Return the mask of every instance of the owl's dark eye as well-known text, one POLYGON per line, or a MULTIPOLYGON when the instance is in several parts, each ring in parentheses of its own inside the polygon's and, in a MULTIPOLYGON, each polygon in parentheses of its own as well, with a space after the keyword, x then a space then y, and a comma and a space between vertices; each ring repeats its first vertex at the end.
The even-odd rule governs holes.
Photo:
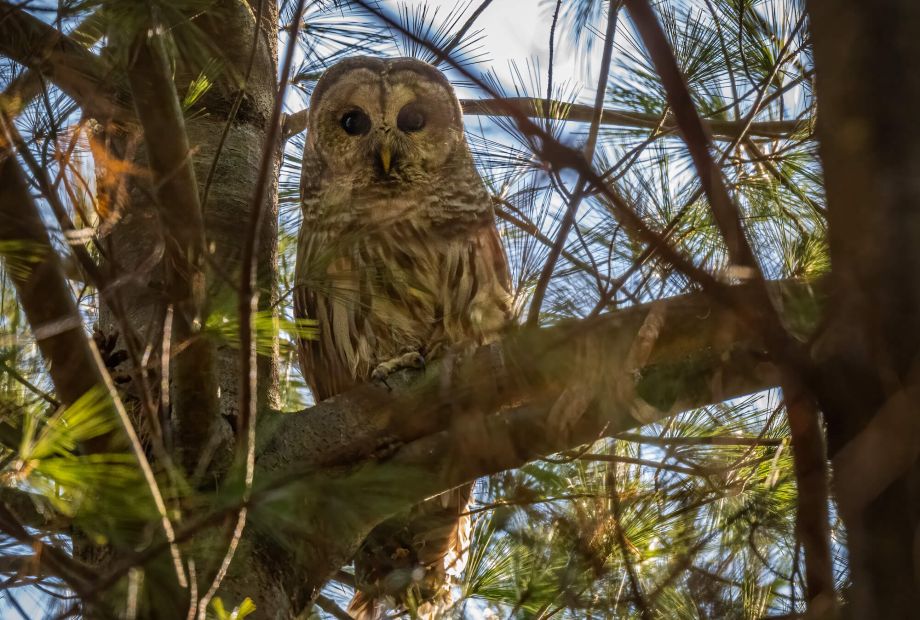
POLYGON ((397 125, 398 129, 404 132, 413 132, 421 130, 426 125, 426 117, 420 105, 414 103, 410 103, 403 107, 398 114, 397 119, 397 125))
POLYGON ((361 110, 353 110, 344 114, 340 119, 340 123, 345 132, 350 135, 362 135, 368 133, 371 127, 371 121, 368 115, 361 110))

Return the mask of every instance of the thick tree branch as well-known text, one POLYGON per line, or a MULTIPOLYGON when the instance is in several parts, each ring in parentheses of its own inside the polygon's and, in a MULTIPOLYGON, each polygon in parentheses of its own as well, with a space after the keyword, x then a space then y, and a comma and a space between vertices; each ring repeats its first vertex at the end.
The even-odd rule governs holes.
MULTIPOLYGON (((97 56, 69 37, 10 2, 0 2, 0 54, 25 66, 52 81, 77 102, 88 115, 100 118, 113 119, 124 118, 129 109, 125 104, 125 93, 113 85, 111 68, 97 56)), ((19 85, 25 89, 24 96, 34 89, 31 79, 19 85)))
MULTIPOLYGON (((323 501, 334 507, 333 494, 352 487, 346 480, 379 472, 408 470, 415 473, 399 501, 405 506, 483 475, 522 465, 531 460, 629 429, 661 417, 778 385, 778 371, 767 360, 763 343, 737 316, 701 292, 631 308, 604 317, 510 334, 497 346, 486 347, 460 363, 429 370, 419 381, 392 393, 373 386, 363 386, 323 402, 299 414, 274 416, 271 438, 263 448, 257 464, 262 476, 305 480, 320 468, 329 474, 347 466, 347 473, 333 474, 337 481, 323 501), (491 411, 484 429, 468 423, 464 411, 491 411), (373 456, 383 452, 391 456, 378 463, 373 456), (479 446, 474 452, 458 450, 458 446, 479 446)), ((346 562, 369 528, 392 513, 373 515, 374 507, 355 507, 361 527, 347 535, 311 536, 301 564, 275 568, 291 577, 285 585, 309 599, 334 570, 346 562), (305 579, 309 589, 301 591, 305 579)), ((816 301, 811 287, 800 282, 783 282, 770 285, 790 310, 786 319, 801 319, 797 312, 816 301)), ((323 514, 320 506, 308 509, 318 524, 343 520, 343 515, 323 514)), ((752 294, 750 285, 735 289, 740 296, 752 294)), ((381 512, 395 510, 391 502, 381 512)))

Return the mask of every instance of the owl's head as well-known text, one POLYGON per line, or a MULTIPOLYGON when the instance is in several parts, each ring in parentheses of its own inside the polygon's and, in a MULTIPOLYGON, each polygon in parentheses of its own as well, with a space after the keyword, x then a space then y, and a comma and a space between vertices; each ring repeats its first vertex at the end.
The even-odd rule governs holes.
POLYGON ((411 58, 383 59, 367 57, 354 57, 342 61, 327 70, 317 83, 311 98, 307 139, 316 155, 325 162, 327 170, 334 174, 338 171, 377 182, 407 183, 417 179, 430 179, 432 172, 442 169, 464 142, 461 109, 452 87, 443 74, 431 65, 411 58))

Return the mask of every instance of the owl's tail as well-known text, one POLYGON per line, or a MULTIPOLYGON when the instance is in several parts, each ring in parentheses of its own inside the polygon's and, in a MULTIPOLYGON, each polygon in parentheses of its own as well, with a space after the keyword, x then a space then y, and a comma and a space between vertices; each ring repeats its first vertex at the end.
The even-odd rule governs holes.
POLYGON ((465 566, 471 531, 471 518, 466 514, 473 485, 464 485, 423 502, 404 514, 390 519, 373 530, 355 556, 355 571, 358 588, 348 607, 348 613, 357 620, 382 620, 389 609, 404 609, 420 620, 436 620, 452 604, 451 579, 460 575, 465 566))

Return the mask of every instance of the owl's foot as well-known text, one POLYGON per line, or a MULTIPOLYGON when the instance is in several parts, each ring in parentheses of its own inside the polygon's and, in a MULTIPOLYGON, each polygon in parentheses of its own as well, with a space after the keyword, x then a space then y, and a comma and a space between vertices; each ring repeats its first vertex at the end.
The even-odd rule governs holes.
POLYGON ((423 369, 425 366, 425 359, 419 351, 415 350, 409 350, 391 359, 377 365, 371 375, 372 380, 386 384, 387 378, 398 371, 406 369, 423 369))

